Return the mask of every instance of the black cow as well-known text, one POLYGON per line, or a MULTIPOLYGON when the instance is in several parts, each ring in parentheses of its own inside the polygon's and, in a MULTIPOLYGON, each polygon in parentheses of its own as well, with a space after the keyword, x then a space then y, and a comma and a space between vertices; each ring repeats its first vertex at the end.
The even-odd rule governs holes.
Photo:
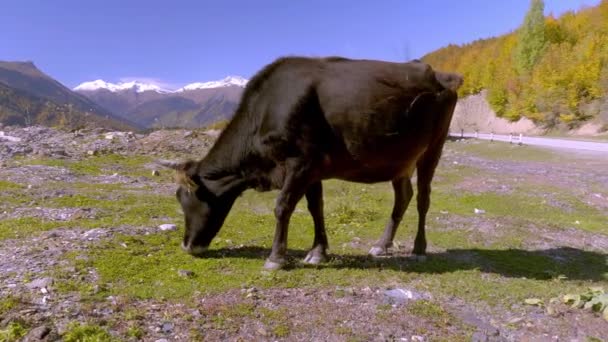
POLYGON ((185 215, 185 233, 182 248, 193 255, 201 255, 220 229, 236 198, 247 189, 253 188, 262 191, 280 189, 275 208, 276 230, 271 253, 264 268, 277 269, 285 263, 289 220, 299 200, 305 195, 314 223, 314 243, 304 262, 315 264, 326 260, 327 240, 323 213, 322 180, 332 178, 364 183, 392 181, 395 197, 392 214, 381 238, 370 250, 371 255, 383 254, 391 246, 397 228, 413 194, 410 178, 417 168, 418 230, 413 251, 414 255, 424 255, 426 250, 425 219, 430 203, 431 180, 439 160, 457 99, 456 91, 463 82, 459 75, 434 71, 430 66, 419 61, 396 63, 368 60, 354 60, 337 57, 323 58, 286 57, 278 59, 255 75, 247 85, 236 113, 206 156, 200 161, 173 162, 163 161, 159 162, 178 171, 180 185, 176 194, 185 215))

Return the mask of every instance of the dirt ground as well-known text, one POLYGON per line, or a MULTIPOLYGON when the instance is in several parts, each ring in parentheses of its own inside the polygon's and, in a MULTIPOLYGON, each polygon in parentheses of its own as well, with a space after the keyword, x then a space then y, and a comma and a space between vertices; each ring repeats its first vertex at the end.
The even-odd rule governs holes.
MULTIPOLYGON (((177 239, 182 228, 170 174, 160 169, 161 176, 153 176, 153 157, 203 154, 213 141, 201 132, 181 131, 156 132, 149 136, 116 135, 110 140, 105 132, 64 133, 35 128, 7 130, 7 134, 21 137, 24 141, 0 147, 0 340, 35 340, 254 341, 467 341, 608 341, 608 322, 589 310, 577 309, 549 299, 591 286, 607 287, 608 220, 608 177, 608 156, 579 156, 553 151, 516 151, 511 157, 503 155, 513 147, 491 147, 488 142, 464 141, 448 142, 436 178, 429 220, 430 261, 426 264, 410 260, 411 236, 402 235, 392 255, 378 261, 365 256, 380 227, 370 235, 356 231, 356 237, 337 231, 329 265, 306 269, 296 265, 275 275, 260 270, 268 246, 259 247, 235 233, 217 249, 227 259, 226 276, 240 284, 216 283, 191 275, 188 264, 172 272, 179 279, 197 279, 199 288, 180 298, 162 295, 169 283, 157 278, 146 295, 131 295, 130 280, 106 276, 111 273, 90 260, 112 248, 133 250, 132 258, 158 257, 162 269, 164 247, 137 244, 166 236, 177 239), (121 202, 154 201, 166 199, 166 213, 150 204, 123 221, 115 221, 121 202), (501 202, 502 198, 535 198, 534 210, 529 213, 501 202), (557 273, 545 277, 518 263, 539 259, 557 273), (527 305, 521 300, 531 294, 539 296, 543 304, 527 305), (128 156, 145 156, 132 166, 128 156), (475 205, 483 206, 484 214, 473 214, 475 205), (161 230, 161 223, 174 223, 178 226, 161 230), (391 289, 403 289, 404 297, 392 294, 391 289), (103 158, 119 153, 127 159, 103 158)), ((246 217, 272 216, 254 193, 245 199, 255 201, 246 217)), ((329 192, 327 216, 336 218, 333 202, 345 201, 329 192)), ((218 272, 222 259, 210 259, 196 264, 218 272)), ((304 244, 294 243, 293 258, 302 256, 309 241, 304 244)), ((407 214, 415 218, 415 201, 407 214)), ((343 225, 356 227, 354 220, 343 225)))

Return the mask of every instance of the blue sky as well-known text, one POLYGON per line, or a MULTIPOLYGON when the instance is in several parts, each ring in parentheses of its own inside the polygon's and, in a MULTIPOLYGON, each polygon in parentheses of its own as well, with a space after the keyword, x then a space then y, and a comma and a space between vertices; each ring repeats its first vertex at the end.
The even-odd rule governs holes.
MULTIPOLYGON (((400 61, 419 57, 449 43, 460 44, 509 32, 521 24, 530 0, 424 0, 301 0, 191 0, 162 1, 158 0, 2 0, 0 11, 0 60, 31 60, 41 69, 71 88, 82 82, 97 79, 113 82, 136 79, 154 82, 170 88, 193 82, 219 79, 229 75, 251 76, 264 65, 281 56, 294 54, 312 56, 339 55, 354 58, 366 58, 400 61)), ((545 12, 558 15, 567 10, 576 10, 585 5, 596 5, 600 0, 545 0, 545 12)))

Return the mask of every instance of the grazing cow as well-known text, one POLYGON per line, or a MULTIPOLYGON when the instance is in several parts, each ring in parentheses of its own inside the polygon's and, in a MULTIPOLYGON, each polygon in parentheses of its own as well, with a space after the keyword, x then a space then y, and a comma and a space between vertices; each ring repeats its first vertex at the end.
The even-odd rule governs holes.
POLYGON ((417 168, 417 204, 419 219, 413 254, 424 255, 426 250, 425 219, 430 203, 431 181, 445 141, 462 80, 459 75, 434 71, 430 66, 419 61, 396 63, 368 60, 353 60, 339 57, 319 58, 288 57, 278 59, 255 75, 247 85, 235 115, 203 160, 179 162, 159 161, 163 165, 177 170, 179 187, 176 194, 185 214, 185 235, 181 247, 190 254, 201 255, 218 232, 237 197, 244 191, 251 188, 261 191, 280 189, 275 208, 276 229, 271 253, 265 264, 266 269, 278 269, 285 263, 289 220, 299 200, 305 195, 314 224, 314 243, 304 262, 315 264, 325 261, 328 246, 323 215, 322 180, 332 178, 364 183, 391 181, 395 197, 392 213, 381 239, 369 250, 372 255, 381 255, 391 246, 397 228, 413 194, 410 178, 417 168))

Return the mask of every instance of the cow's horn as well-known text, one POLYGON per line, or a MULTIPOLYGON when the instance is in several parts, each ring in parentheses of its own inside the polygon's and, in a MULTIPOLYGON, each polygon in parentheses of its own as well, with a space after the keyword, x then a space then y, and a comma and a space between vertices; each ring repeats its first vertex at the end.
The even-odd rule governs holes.
POLYGON ((181 169, 182 163, 176 162, 177 161, 161 160, 156 160, 155 163, 162 166, 176 170, 177 170, 181 169))

